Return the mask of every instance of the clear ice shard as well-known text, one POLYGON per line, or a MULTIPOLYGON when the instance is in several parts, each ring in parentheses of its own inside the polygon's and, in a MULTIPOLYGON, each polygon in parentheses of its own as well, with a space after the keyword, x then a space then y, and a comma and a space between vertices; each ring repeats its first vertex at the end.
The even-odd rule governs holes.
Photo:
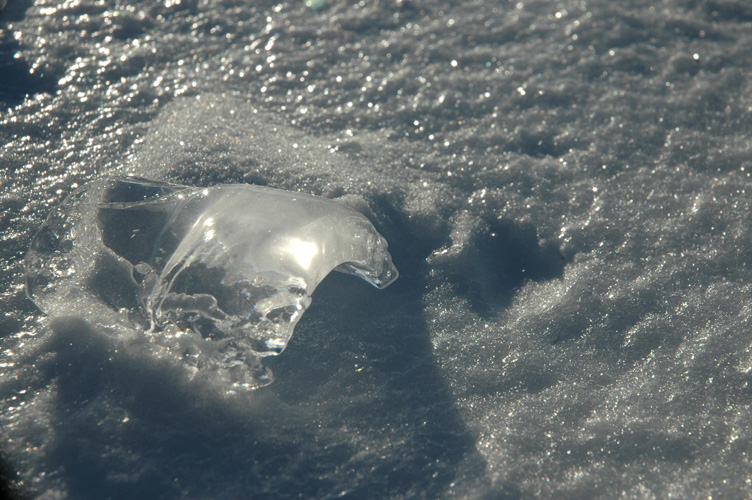
POLYGON ((133 178, 96 180, 83 186, 53 211, 33 241, 25 259, 28 296, 51 317, 78 317, 114 335, 127 336, 126 332, 145 331, 150 351, 157 355, 178 358, 196 373, 242 387, 255 388, 271 382, 271 372, 261 364, 260 358, 284 350, 317 285, 333 270, 356 275, 379 288, 385 288, 399 276, 387 248, 387 243, 364 215, 336 202, 315 196, 250 185, 234 184, 197 188, 133 178))

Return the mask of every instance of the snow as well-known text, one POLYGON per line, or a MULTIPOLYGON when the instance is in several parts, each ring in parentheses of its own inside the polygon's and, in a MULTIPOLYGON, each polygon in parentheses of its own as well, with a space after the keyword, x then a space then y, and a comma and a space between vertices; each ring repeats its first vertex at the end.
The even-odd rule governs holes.
POLYGON ((736 0, 461 2, 394 1, 258 2, 185 0, 148 3, 10 0, 0 19, 0 162, 1 176, 0 325, 0 453, 21 478, 16 488, 38 498, 135 498, 342 497, 357 498, 739 498, 751 496, 752 367, 750 257, 752 86, 752 8, 736 0), (320 284, 285 353, 269 361, 277 381, 244 396, 228 397, 184 378, 170 363, 124 347, 76 316, 51 322, 25 296, 22 258, 49 211, 75 188, 94 178, 125 174, 201 186, 241 181, 345 200, 368 216, 388 243, 401 279, 380 292, 346 276, 331 275, 320 284))

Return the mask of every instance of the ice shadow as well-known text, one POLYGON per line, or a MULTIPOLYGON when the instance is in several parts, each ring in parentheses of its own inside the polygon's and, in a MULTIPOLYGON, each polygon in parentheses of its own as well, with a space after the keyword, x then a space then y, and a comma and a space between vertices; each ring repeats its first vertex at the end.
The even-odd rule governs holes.
POLYGON ((280 375, 275 389, 282 398, 292 404, 311 403, 323 393, 328 397, 340 398, 344 402, 337 412, 354 435, 392 435, 388 459, 375 460, 376 468, 354 488, 348 498, 441 498, 460 470, 464 480, 482 484, 485 480, 485 463, 477 454, 473 439, 457 409, 455 401, 435 361, 426 319, 423 294, 426 288, 427 267, 424 260, 428 249, 415 242, 400 241, 401 230, 395 233, 386 230, 386 234, 394 261, 401 273, 400 278, 386 290, 376 290, 339 273, 332 273, 314 294, 315 301, 301 323, 286 354, 274 360, 274 368, 280 375), (323 365, 311 362, 310 353, 325 361, 323 365), (343 374, 333 380, 332 374, 343 374))
POLYGON ((55 380, 58 400, 52 421, 58 422, 50 457, 53 467, 64 472, 69 496, 76 498, 331 498, 434 498, 443 496, 457 475, 474 484, 486 482, 484 465, 434 360, 421 299, 425 288, 425 252, 399 244, 390 247, 403 276, 386 290, 375 290, 356 278, 333 272, 319 287, 286 352, 268 361, 278 380, 244 398, 227 399, 189 381, 176 367, 119 349, 116 342, 79 319, 57 320, 49 349, 56 354, 42 367, 47 379, 55 380))
POLYGON ((7 22, 23 19, 31 2, 20 0, 10 0, 4 10, 0 11, 0 105, 11 107, 18 105, 28 96, 33 96, 40 93, 54 93, 57 88, 57 80, 54 76, 31 71, 29 64, 21 58, 15 57, 21 47, 7 28, 7 22))

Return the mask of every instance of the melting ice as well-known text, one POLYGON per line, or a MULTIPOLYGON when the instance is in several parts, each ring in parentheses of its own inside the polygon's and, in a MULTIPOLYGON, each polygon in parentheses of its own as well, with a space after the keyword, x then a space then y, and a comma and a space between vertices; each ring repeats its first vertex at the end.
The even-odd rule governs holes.
POLYGON ((283 352, 318 283, 332 270, 353 274, 382 289, 398 278, 384 239, 361 213, 324 198, 252 185, 220 185, 204 189, 129 178, 95 181, 82 187, 54 210, 33 241, 26 257, 27 291, 34 302, 51 317, 77 316, 113 335, 124 337, 135 331, 146 333, 152 353, 179 359, 194 371, 241 387, 254 388, 271 383, 271 372, 261 364, 260 357, 283 352))

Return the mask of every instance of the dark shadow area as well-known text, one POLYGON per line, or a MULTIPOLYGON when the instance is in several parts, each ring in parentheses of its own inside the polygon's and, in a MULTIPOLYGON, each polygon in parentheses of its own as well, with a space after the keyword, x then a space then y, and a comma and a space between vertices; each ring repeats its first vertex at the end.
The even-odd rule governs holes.
POLYGON ((449 269, 449 279, 457 292, 468 299, 474 312, 482 314, 510 305, 515 291, 527 280, 544 281, 562 277, 566 261, 557 246, 551 242, 541 245, 536 228, 532 225, 502 220, 493 222, 488 232, 472 236, 470 242, 449 269))
POLYGON ((0 455, 0 500, 27 500, 29 497, 23 492, 19 483, 20 479, 14 468, 0 455))
POLYGON ((0 11, 0 104, 10 107, 18 105, 28 96, 32 96, 41 93, 54 93, 57 88, 57 78, 51 75, 32 73, 27 62, 15 56, 21 48, 7 28, 7 22, 22 20, 31 2, 20 0, 10 0, 4 10, 0 11))

